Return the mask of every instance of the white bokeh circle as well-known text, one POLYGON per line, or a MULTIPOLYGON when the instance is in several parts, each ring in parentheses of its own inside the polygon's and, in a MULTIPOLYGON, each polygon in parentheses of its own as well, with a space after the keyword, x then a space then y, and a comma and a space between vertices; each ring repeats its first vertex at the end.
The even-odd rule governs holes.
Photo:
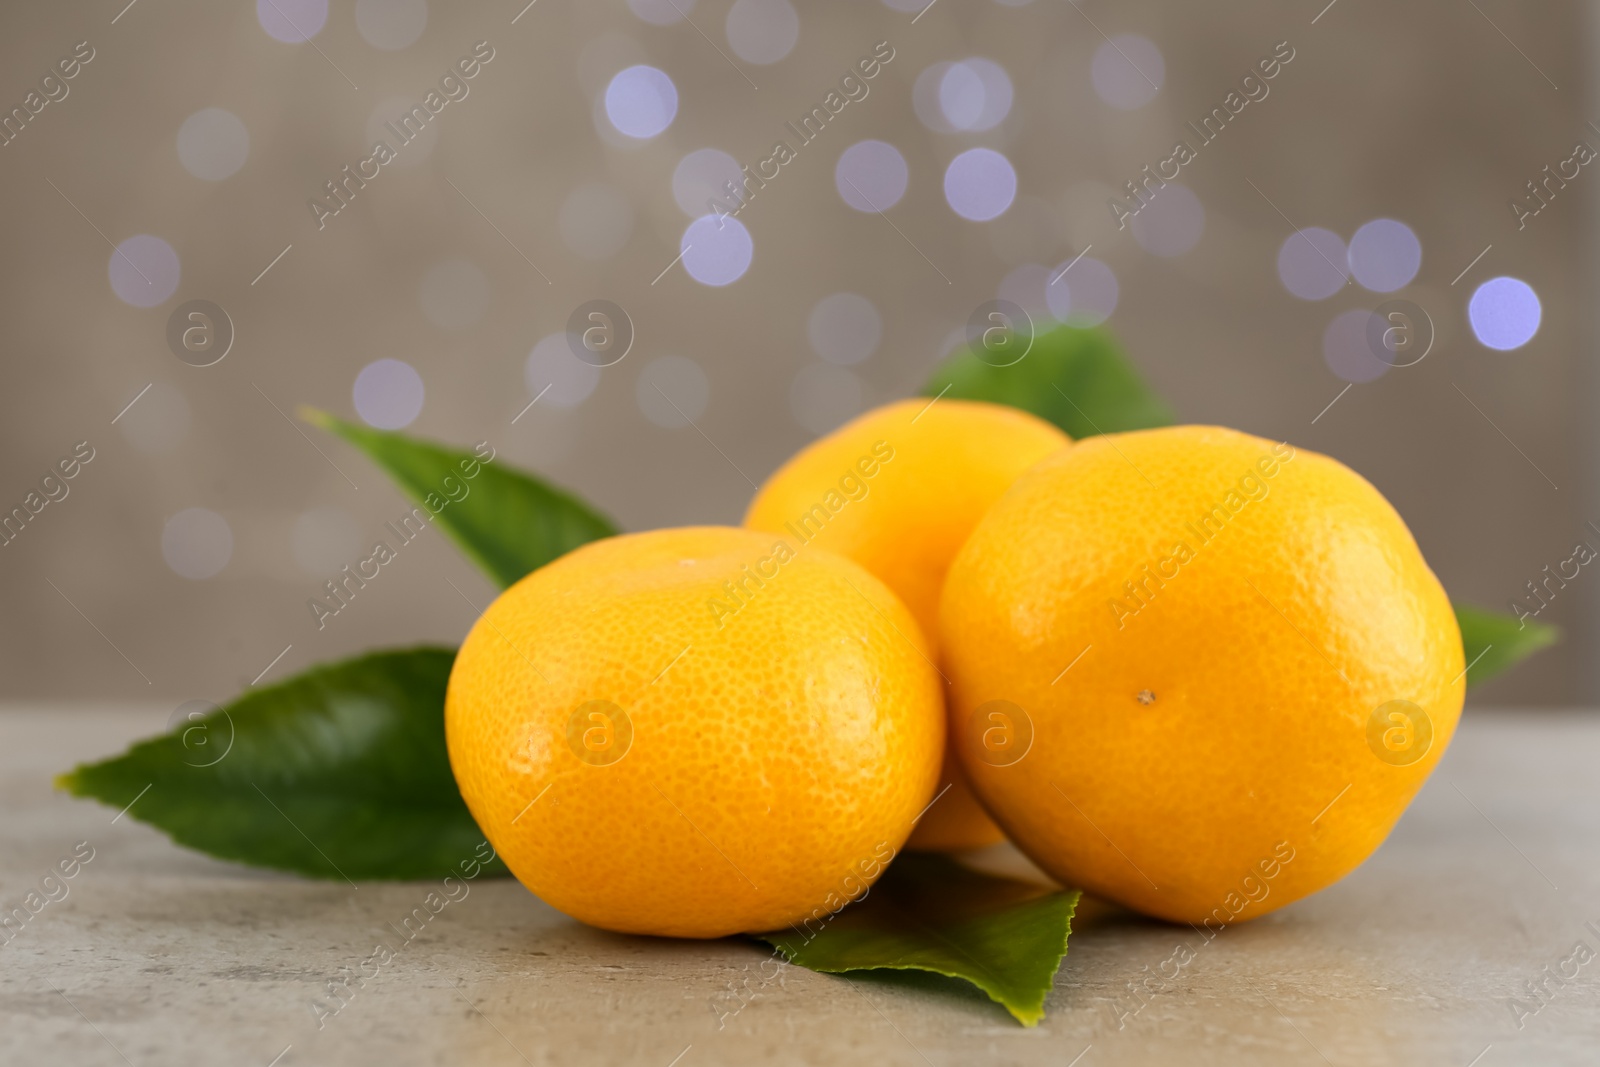
POLYGON ((725 30, 730 47, 739 58, 750 63, 764 65, 778 62, 789 54, 797 42, 799 34, 799 14, 789 0, 735 0, 725 20, 725 30))
POLYGON ((600 368, 580 360, 573 353, 573 340, 565 331, 548 335, 535 344, 524 363, 524 380, 532 398, 538 398, 538 404, 559 408, 575 408, 588 399, 598 385, 601 374, 600 368))
POLYGON ((158 456, 170 454, 187 438, 192 424, 191 407, 183 393, 176 388, 163 382, 154 382, 135 401, 118 416, 116 424, 126 440, 138 451, 147 455, 158 456))
POLYGON ((696 0, 627 0, 630 10, 643 21, 660 26, 671 25, 685 18, 694 8, 696 0))
POLYGON ((111 253, 108 265, 109 280, 115 294, 128 305, 144 308, 158 306, 172 296, 180 282, 181 270, 178 254, 167 241, 152 235, 138 235, 122 241, 111 253))
POLYGON ((1036 323, 1054 317, 1050 309, 1046 292, 1054 273, 1042 265, 1035 263, 1024 263, 1012 269, 1002 280, 996 290, 996 297, 1021 307, 1036 323))
POLYGON ((1013 88, 1009 76, 1000 64, 983 57, 974 57, 947 65, 938 82, 938 98, 940 110, 946 122, 956 130, 972 132, 991 129, 1005 119, 1011 108, 1013 100, 1013 88))
POLYGON ((914 81, 912 91, 912 102, 914 111, 918 119, 925 127, 934 132, 947 134, 958 132, 945 116, 942 106, 941 91, 945 75, 955 64, 949 61, 940 61, 923 68, 914 81))
POLYGON ((1542 305, 1534 289, 1524 281, 1510 276, 1498 276, 1479 285, 1470 299, 1468 309, 1469 322, 1476 338, 1487 347, 1501 351, 1509 351, 1522 347, 1536 335, 1542 320, 1542 305))
POLYGON ((1175 182, 1169 182, 1154 191, 1149 201, 1129 221, 1129 227, 1136 242, 1149 253, 1166 258, 1180 256, 1191 250, 1201 239, 1205 226, 1205 212, 1197 195, 1186 186, 1175 182))
POLYGON ((624 69, 614 76, 608 85, 604 97, 605 112, 613 127, 625 136, 640 140, 652 138, 664 132, 672 123, 678 108, 678 96, 675 84, 665 72, 653 66, 639 64, 624 69))
POLYGON ((1347 260, 1355 280, 1364 287, 1375 292, 1392 292, 1403 288, 1414 279, 1420 268, 1422 253, 1420 242, 1410 227, 1394 219, 1380 218, 1364 224, 1353 234, 1348 246, 1347 260))
POLYGON ((356 0, 355 17, 359 34, 366 43, 377 49, 390 51, 404 49, 417 41, 425 30, 428 19, 428 0, 356 0))
POLYGON ((1052 270, 1046 289, 1046 298, 1053 316, 1058 321, 1076 326, 1093 326, 1105 321, 1115 311, 1121 291, 1114 272, 1107 264, 1095 258, 1084 256, 1061 264, 1052 270))
POLYGON ((250 138, 244 123, 233 113, 218 107, 209 107, 193 113, 181 124, 177 136, 177 151, 181 164, 192 175, 203 180, 216 181, 230 177, 242 167, 248 157, 250 138))
POLYGON ((230 560, 233 547, 233 537, 230 525, 220 514, 205 508, 191 507, 178 512, 165 522, 161 537, 161 548, 164 560, 172 571, 182 577, 194 580, 208 579, 221 572, 230 560))
POLYGON ((1017 175, 1009 160, 999 152, 989 148, 979 147, 962 152, 951 161, 944 174, 944 193, 949 206, 959 215, 971 221, 988 221, 1001 215, 1009 208, 1015 197, 1017 189, 1017 175))
POLYGON ((1277 260, 1277 270, 1280 281, 1288 292, 1299 298, 1312 301, 1323 300, 1335 294, 1346 285, 1349 274, 1346 245, 1338 234, 1325 228, 1308 227, 1289 235, 1281 245, 1277 260))
POLYGON ((315 37, 326 25, 328 14, 328 0, 256 0, 256 16, 261 27, 268 35, 281 42, 295 44, 303 43, 315 37))
POLYGON ((679 162, 673 171, 672 186, 674 198, 680 209, 693 219, 713 211, 717 205, 728 211, 743 201, 744 177, 741 166, 733 156, 715 148, 702 148, 687 153, 679 162))
POLYGON ((1343 312, 1335 316, 1325 329, 1322 340, 1322 348, 1325 363, 1335 376, 1344 381, 1359 384, 1376 380, 1389 370, 1393 364, 1375 355, 1372 346, 1372 336, 1381 336, 1386 325, 1373 311, 1358 308, 1343 312))
POLYGON ((378 429, 397 430, 409 425, 421 412, 425 397, 425 387, 420 375, 410 364, 394 358, 383 358, 367 364, 358 374, 352 388, 353 403, 358 415, 368 424, 378 429))
POLYGON ((649 361, 641 371, 636 382, 635 395, 637 405, 647 420, 659 427, 673 429, 688 426, 705 412, 710 399, 710 384, 704 371, 695 361, 676 355, 665 355, 649 361))
POLYGON ((865 140, 847 147, 836 162, 835 183, 840 196, 855 210, 865 212, 885 211, 897 204, 904 195, 909 181, 909 168, 902 154, 892 145, 880 140, 865 140))
POLYGON ((1134 34, 1118 34, 1104 41, 1096 48, 1091 63, 1091 80, 1097 96, 1109 106, 1122 110, 1133 110, 1148 104, 1158 93, 1164 82, 1164 60, 1160 50, 1150 39, 1134 34))
POLYGON ((867 298, 852 292, 837 292, 823 298, 814 306, 807 319, 807 335, 812 348, 823 360, 836 365, 845 366, 861 363, 875 352, 881 340, 883 324, 881 314, 867 298))
POLYGON ((706 215, 689 224, 680 241, 681 262, 693 279, 707 286, 718 287, 728 285, 742 277, 750 267, 753 257, 753 242, 748 230, 739 220, 730 216, 706 215))

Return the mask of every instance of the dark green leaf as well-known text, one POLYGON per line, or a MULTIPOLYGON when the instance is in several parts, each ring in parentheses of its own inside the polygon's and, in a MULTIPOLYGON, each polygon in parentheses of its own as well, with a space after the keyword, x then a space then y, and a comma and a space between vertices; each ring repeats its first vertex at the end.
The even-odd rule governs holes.
POLYGON ((321 411, 303 407, 301 417, 353 443, 386 470, 429 515, 503 588, 578 546, 618 533, 613 524, 578 498, 500 462, 483 462, 484 455, 451 449, 401 434, 354 425, 321 411))
POLYGON ((833 973, 866 970, 919 970, 965 980, 977 986, 1026 1026, 1035 1026, 1044 1015, 1044 1001, 1065 952, 1079 891, 1057 891, 973 871, 943 856, 909 853, 899 857, 864 899, 830 919, 816 920, 798 928, 760 936, 793 962, 812 970, 833 973))
MULTIPOLYGON (((123 756, 79 767, 57 779, 57 787, 103 802, 166 832, 178 843, 221 858, 323 878, 430 879, 461 873, 484 839, 459 794, 447 759, 442 706, 454 653, 446 648, 386 651, 312 669, 278 685, 251 691, 196 722, 180 722, 172 732, 134 744, 123 756)), ((505 873, 496 859, 490 873, 505 873)))
POLYGON ((1455 610, 1462 635, 1465 657, 1468 664, 1467 683, 1470 688, 1510 668, 1536 652, 1555 643, 1561 637, 1559 628, 1549 624, 1491 612, 1470 606, 1456 605, 1455 610))
POLYGON ((1172 411, 1145 383, 1110 332, 1102 328, 1059 325, 1039 333, 1024 357, 1010 366, 998 367, 978 358, 971 348, 963 348, 944 363, 928 383, 923 394, 933 396, 948 388, 947 396, 1004 404, 1026 410, 1057 425, 1075 440, 1094 435, 1171 425, 1172 411))

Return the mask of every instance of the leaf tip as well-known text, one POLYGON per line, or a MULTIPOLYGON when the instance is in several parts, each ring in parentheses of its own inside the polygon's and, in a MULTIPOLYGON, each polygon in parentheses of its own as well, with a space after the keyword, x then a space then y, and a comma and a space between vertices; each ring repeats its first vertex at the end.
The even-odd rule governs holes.
POLYGON ((1565 636, 1559 626, 1532 618, 1527 614, 1509 615, 1466 604, 1454 604, 1454 610, 1461 633, 1464 655, 1467 661, 1466 680, 1470 688, 1511 669, 1534 654, 1559 642, 1565 636))
POLYGON ((301 420, 324 429, 330 429, 334 419, 329 413, 306 404, 299 404, 296 409, 296 413, 301 420))
POLYGON ((1562 628, 1557 624, 1534 621, 1531 625, 1532 634, 1529 642, 1540 648, 1547 647, 1560 641, 1563 636, 1562 628))
POLYGON ((1024 1028, 1032 1028, 1037 1027, 1044 1017, 1045 1012, 1041 1009, 1020 1009, 1007 1004, 1006 1009, 1024 1028))

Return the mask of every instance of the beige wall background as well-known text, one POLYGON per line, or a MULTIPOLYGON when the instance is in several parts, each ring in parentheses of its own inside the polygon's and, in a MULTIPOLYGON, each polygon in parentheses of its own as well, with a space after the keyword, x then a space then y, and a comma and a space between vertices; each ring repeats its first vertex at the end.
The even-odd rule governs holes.
MULTIPOLYGON (((57 60, 88 40, 95 57, 1 152, 0 504, 9 510, 81 440, 95 457, 0 555, 0 692, 9 698, 224 699, 272 664, 268 679, 375 645, 458 641, 493 591, 436 531, 425 534, 320 632, 305 604, 340 562, 354 562, 406 506, 382 475, 346 447, 284 416, 304 402, 353 418, 352 385, 364 365, 388 357, 414 366, 427 392, 411 433, 462 444, 488 439, 503 458, 580 491, 627 528, 738 520, 751 487, 832 417, 915 391, 974 309, 1024 263, 1053 268, 1091 246, 1121 283, 1111 327, 1184 420, 1224 423, 1335 455, 1369 477, 1400 509, 1451 594, 1498 608, 1593 530, 1593 273, 1587 222, 1600 177, 1586 171, 1520 232, 1506 202, 1583 137, 1600 146, 1589 74, 1590 5, 1357 0, 1223 3, 943 0, 920 14, 865 0, 802 3, 794 50, 766 66, 736 59, 725 30, 729 0, 698 0, 675 25, 652 25, 620 2, 428 3, 421 37, 398 51, 369 45, 358 22, 385 5, 336 0, 311 44, 280 43, 262 30, 255 4, 101 0, 77 5, 10 5, 0 17, 0 105, 16 107, 57 60), (1320 337, 1333 315, 1386 300, 1355 285, 1320 303, 1288 295, 1274 265, 1292 224, 1350 233, 1380 216, 1405 220, 1423 244, 1421 273, 1399 294, 1429 311, 1438 339, 1425 361, 1352 388, 1318 418, 1344 384, 1324 364, 1320 337), (850 105, 741 215, 755 243, 750 271, 728 287, 701 286, 672 262, 689 219, 672 196, 673 170, 687 152, 712 147, 752 163, 880 40, 896 50, 864 101, 850 105), (1112 223, 1104 198, 1170 146, 1280 40, 1296 51, 1270 90, 1182 172, 1206 213, 1203 238, 1182 257, 1154 257, 1112 223), (425 135, 319 232, 306 200, 370 150, 369 120, 388 100, 419 98, 479 40, 496 55, 425 135), (578 406, 534 405, 523 366, 531 350, 594 297, 623 305, 638 330, 635 347, 578 406), (913 85, 927 66, 977 55, 1001 64, 1015 91, 1006 120, 982 133, 934 133, 916 118, 913 85), (667 71, 680 93, 676 121, 656 139, 630 143, 607 128, 595 104, 615 72, 639 62, 667 71), (1499 273, 1526 279, 1543 300, 1543 328, 1526 348, 1496 353, 1474 341, 1464 311, 1473 286, 1499 273), (994 222, 966 222, 945 204, 940 181, 950 159, 974 145, 1003 151, 1019 172, 1018 201, 994 222), (909 165, 906 195, 884 218, 851 210, 834 187, 834 166, 845 147, 871 137, 895 144, 909 165), (857 366, 829 369, 807 343, 807 317, 821 298, 842 290, 866 296, 882 317, 881 343, 857 366), (1159 93, 1135 111, 1107 107, 1091 84, 1094 51, 1119 33, 1148 37, 1165 60, 1159 93), (182 265, 172 297, 148 309, 122 302, 108 283, 114 244, 143 233, 168 241, 182 265), (244 166, 222 181, 194 177, 177 154, 179 127, 205 107, 231 111, 249 132, 244 166), (695 427, 658 425, 640 408, 641 374, 665 355, 693 360, 709 387, 695 427), (190 507, 215 512, 232 533, 227 564, 211 578, 183 578, 163 556, 164 525, 190 507), (167 318, 192 298, 223 306, 237 331, 231 352, 213 367, 190 367, 168 350, 167 318), (484 278, 482 316, 455 330, 434 324, 420 296, 431 268, 461 259, 484 278), (563 234, 562 205, 585 185, 607 186, 618 206, 563 234), (578 253, 609 233, 618 247, 600 259, 578 253)), ((1576 703, 1600 696, 1591 649, 1600 579, 1585 571, 1543 614, 1568 628, 1566 644, 1481 692, 1483 702, 1576 703)), ((445 306, 470 319, 473 291, 445 306)))

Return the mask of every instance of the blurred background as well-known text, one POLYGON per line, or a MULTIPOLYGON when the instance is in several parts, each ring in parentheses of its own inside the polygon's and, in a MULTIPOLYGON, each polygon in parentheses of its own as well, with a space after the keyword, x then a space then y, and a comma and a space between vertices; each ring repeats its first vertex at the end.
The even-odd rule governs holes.
POLYGON ((306 602, 410 508, 381 471, 295 414, 300 404, 454 444, 488 441, 500 457, 580 492, 627 528, 739 520, 753 485, 806 442, 874 404, 916 392, 983 302, 1004 297, 1041 320, 1103 321, 1183 421, 1222 423, 1334 455, 1373 480, 1403 514, 1452 597, 1507 612, 1517 599, 1566 629, 1564 643, 1474 694, 1475 703, 1576 704, 1600 701, 1599 577, 1585 567, 1541 607, 1528 586, 1565 567, 1581 541, 1600 549, 1595 498, 1594 246, 1596 5, 1467 0, 1176 3, 1171 0, 553 0, 453 3, 436 0, 100 0, 7 7, 0 36, 1 268, 0 511, 22 508, 0 545, 0 697, 222 702, 239 688, 377 645, 459 641, 494 591, 437 531, 428 531, 320 630, 306 602), (596 299, 622 308, 635 336, 625 359, 601 369, 576 359, 565 336, 575 310, 596 299), (1390 367, 1364 348, 1372 315, 1399 309, 1420 361, 1390 367), (746 165, 766 181, 731 220, 705 219, 746 165), (1110 207, 1148 168, 1172 180, 1130 219, 1110 207))

